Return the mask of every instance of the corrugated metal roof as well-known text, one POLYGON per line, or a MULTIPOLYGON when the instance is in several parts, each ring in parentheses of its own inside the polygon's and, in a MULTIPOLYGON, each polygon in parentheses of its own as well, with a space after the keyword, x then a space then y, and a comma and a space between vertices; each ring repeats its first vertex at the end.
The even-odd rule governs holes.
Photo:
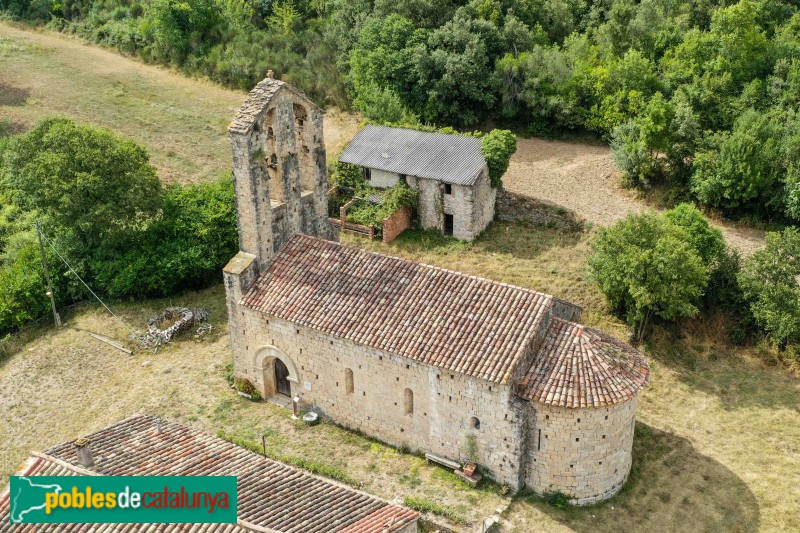
POLYGON ((339 161, 396 173, 438 180, 447 183, 462 185, 473 185, 486 164, 481 148, 481 142, 479 138, 458 135, 418 131, 410 129, 371 125, 366 125, 347 146, 339 157, 339 161))

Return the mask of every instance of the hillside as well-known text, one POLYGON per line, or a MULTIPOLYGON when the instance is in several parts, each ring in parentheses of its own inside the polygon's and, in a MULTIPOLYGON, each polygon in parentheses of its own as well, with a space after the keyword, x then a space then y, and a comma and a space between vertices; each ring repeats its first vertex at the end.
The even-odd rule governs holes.
MULTIPOLYGON (((148 150, 162 180, 187 183, 217 179, 230 169, 230 150, 226 130, 231 119, 246 96, 246 92, 226 89, 207 81, 189 78, 159 67, 148 65, 95 46, 87 46, 76 39, 49 32, 23 29, 0 21, 0 121, 9 119, 13 131, 26 130, 46 116, 65 115, 75 120, 109 128, 144 145, 148 150)), ((326 116, 325 142, 333 154, 357 132, 359 118, 331 108, 326 116)))

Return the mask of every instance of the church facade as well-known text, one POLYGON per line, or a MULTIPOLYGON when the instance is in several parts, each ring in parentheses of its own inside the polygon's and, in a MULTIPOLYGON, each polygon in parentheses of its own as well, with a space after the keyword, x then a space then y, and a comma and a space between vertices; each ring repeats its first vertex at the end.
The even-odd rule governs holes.
POLYGON ((629 474, 637 396, 650 377, 646 360, 632 348, 594 329, 579 325, 581 308, 555 297, 519 287, 367 251, 330 241, 324 202, 327 186, 321 112, 291 85, 268 77, 256 87, 230 127, 241 251, 224 269, 235 375, 250 380, 266 396, 299 396, 301 403, 338 423, 390 443, 460 461, 474 460, 486 474, 516 490, 526 486, 538 493, 562 492, 578 504, 599 501, 619 491, 629 474))

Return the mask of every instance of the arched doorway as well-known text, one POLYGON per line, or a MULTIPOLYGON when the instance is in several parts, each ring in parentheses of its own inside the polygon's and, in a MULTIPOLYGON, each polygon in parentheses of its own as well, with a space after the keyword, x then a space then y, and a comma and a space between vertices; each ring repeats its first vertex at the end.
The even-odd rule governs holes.
POLYGON ((277 393, 288 397, 291 396, 291 390, 289 378, 289 371, 286 365, 281 360, 276 358, 274 364, 275 381, 277 393))

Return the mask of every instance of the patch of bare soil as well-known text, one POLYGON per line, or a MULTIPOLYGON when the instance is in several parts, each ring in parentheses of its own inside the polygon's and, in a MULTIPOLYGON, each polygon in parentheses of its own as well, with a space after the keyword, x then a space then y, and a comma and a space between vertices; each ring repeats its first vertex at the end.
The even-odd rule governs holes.
MULTIPOLYGON (((610 149, 606 146, 537 139, 523 139, 519 138, 517 151, 511 159, 508 171, 504 178, 504 187, 511 193, 553 203, 564 207, 592 223, 605 226, 624 218, 629 212, 638 212, 650 208, 633 194, 619 186, 619 172, 612 158, 610 149)), ((713 220, 714 224, 722 230, 729 244, 744 255, 749 255, 764 245, 764 232, 727 221, 713 220)))

